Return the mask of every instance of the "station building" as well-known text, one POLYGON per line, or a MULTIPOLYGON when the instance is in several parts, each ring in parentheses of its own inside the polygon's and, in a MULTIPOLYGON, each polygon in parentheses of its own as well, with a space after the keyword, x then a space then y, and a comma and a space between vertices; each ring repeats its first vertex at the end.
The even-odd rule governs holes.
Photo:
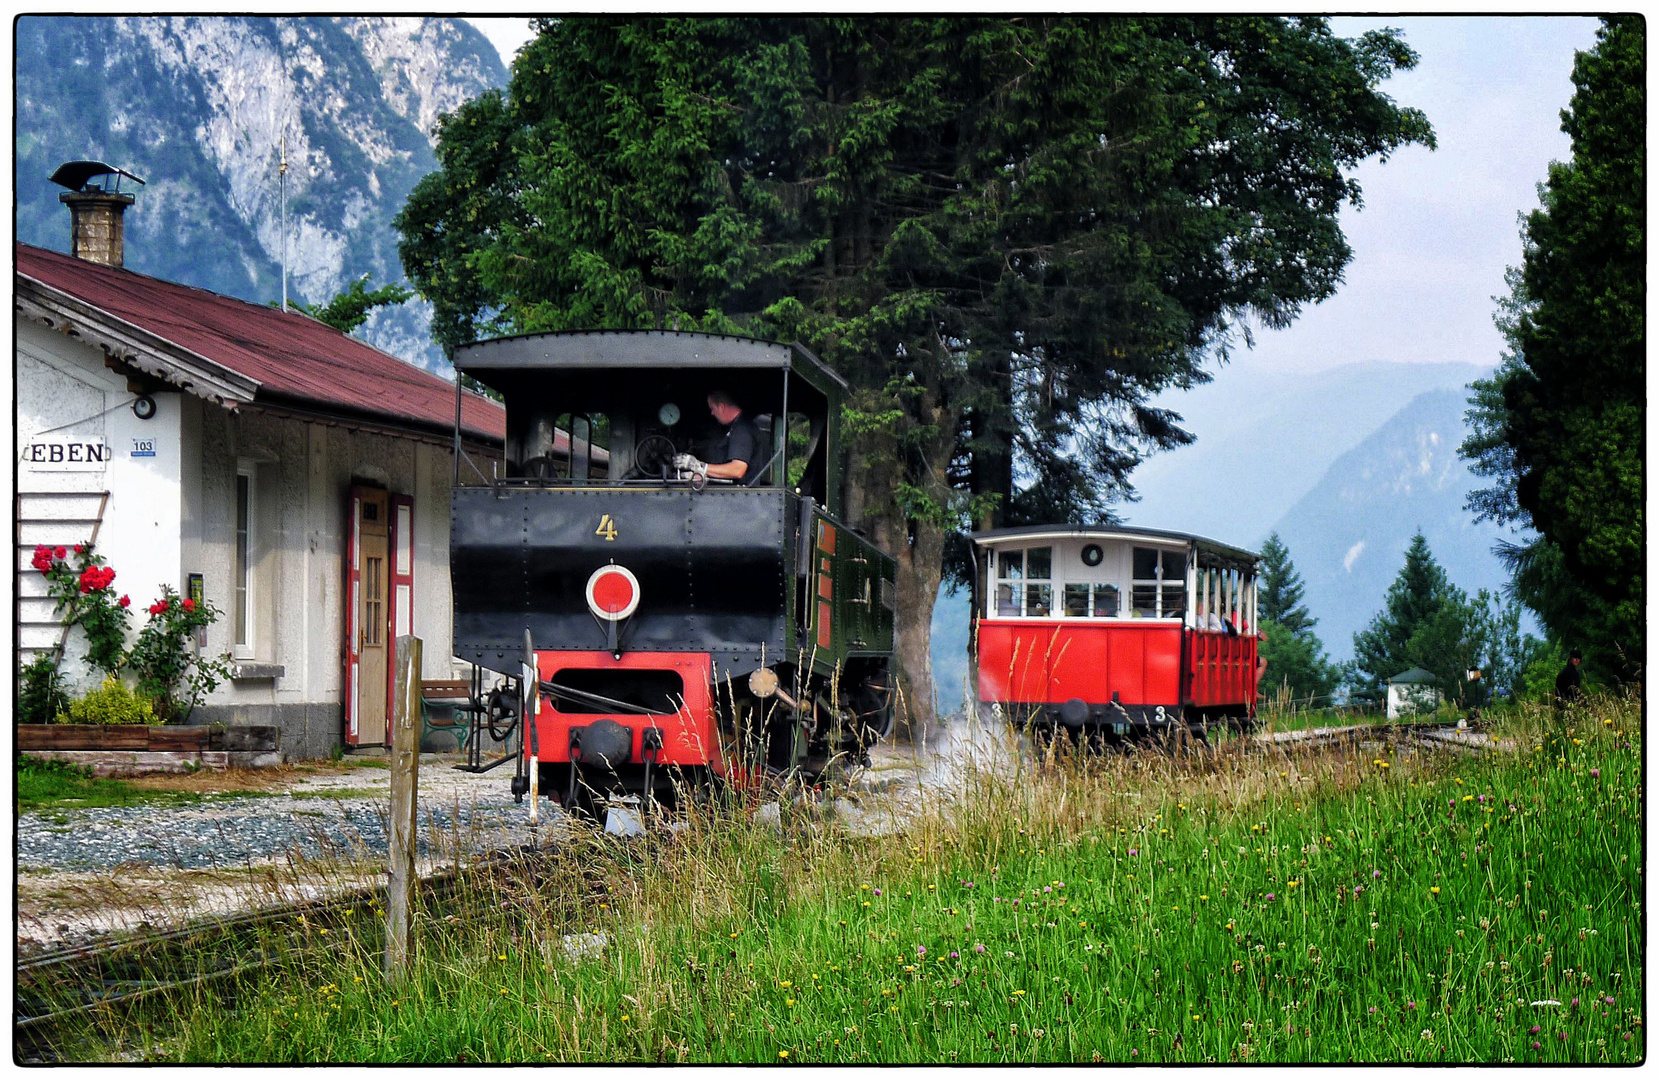
POLYGON ((411 632, 424 640, 422 678, 450 679, 452 624, 449 567, 449 495, 457 466, 489 475, 499 464, 505 424, 500 406, 313 319, 124 270, 119 211, 132 195, 101 195, 93 184, 72 201, 74 256, 17 243, 14 249, 16 448, 14 661, 20 669, 42 650, 63 649, 61 669, 77 692, 90 688, 83 641, 62 629, 30 560, 34 545, 92 542, 117 573, 116 588, 131 597, 135 632, 164 585, 211 603, 223 613, 198 644, 207 655, 233 655, 236 675, 197 706, 188 723, 275 724, 287 759, 326 757, 338 748, 386 745, 394 638, 411 632))

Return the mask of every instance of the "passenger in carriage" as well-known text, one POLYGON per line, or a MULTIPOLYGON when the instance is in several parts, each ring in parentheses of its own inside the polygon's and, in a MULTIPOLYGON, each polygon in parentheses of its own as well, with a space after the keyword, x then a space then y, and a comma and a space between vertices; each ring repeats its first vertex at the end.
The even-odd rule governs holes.
POLYGON ((1199 600, 1197 607, 1195 622, 1195 628, 1202 630, 1219 632, 1224 629, 1222 621, 1215 613, 1208 611, 1205 601, 1199 600))

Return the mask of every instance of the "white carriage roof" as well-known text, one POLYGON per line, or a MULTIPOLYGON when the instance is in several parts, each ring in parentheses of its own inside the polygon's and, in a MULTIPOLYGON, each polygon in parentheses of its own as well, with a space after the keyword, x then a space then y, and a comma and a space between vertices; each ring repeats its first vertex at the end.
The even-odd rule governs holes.
POLYGON ((1255 565, 1261 559, 1258 553, 1192 534, 1123 525, 1095 525, 1052 524, 1048 525, 1012 526, 974 532, 969 535, 973 544, 988 547, 1042 540, 1069 539, 1147 541, 1165 543, 1195 544, 1200 552, 1218 556, 1222 559, 1255 565))

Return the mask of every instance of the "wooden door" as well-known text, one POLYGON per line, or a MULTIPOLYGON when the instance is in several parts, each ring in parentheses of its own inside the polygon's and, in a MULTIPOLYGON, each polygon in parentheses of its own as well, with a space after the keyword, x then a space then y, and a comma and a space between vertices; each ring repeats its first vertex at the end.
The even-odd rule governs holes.
POLYGON ((353 487, 348 501, 352 520, 348 536, 348 569, 346 646, 347 660, 346 744, 357 746, 380 746, 387 745, 391 626, 388 493, 382 489, 353 487))

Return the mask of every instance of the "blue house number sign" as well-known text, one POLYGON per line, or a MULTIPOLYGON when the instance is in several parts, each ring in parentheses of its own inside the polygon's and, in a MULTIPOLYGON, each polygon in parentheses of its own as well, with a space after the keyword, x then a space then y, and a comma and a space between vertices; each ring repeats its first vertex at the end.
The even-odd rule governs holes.
POLYGON ((144 457, 155 457, 154 437, 142 439, 134 438, 131 456, 135 458, 144 457))

